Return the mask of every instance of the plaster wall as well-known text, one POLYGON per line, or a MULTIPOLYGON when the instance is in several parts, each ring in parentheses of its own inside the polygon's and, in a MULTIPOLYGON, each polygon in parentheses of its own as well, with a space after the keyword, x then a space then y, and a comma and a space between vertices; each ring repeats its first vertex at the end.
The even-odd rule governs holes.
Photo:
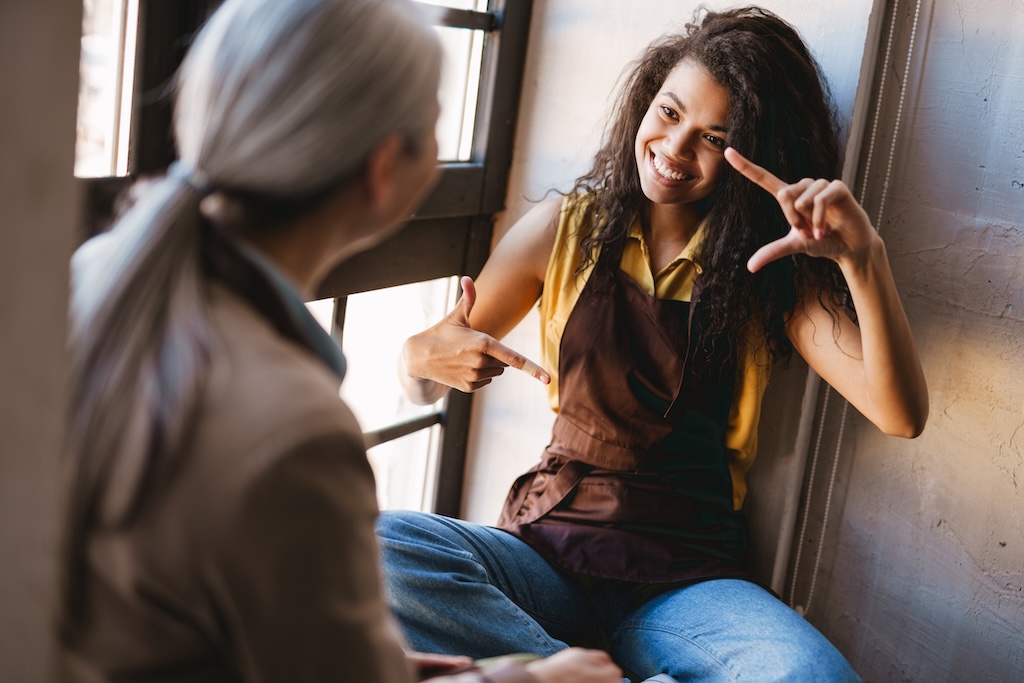
MULTIPOLYGON (((824 542, 817 592, 809 613, 871 681, 1024 681, 1024 383, 1024 39, 1024 6, 1014 0, 967 1, 922 3, 910 69, 904 63, 915 4, 902 3, 899 18, 898 56, 888 71, 893 90, 887 89, 879 117, 883 137, 865 206, 878 220, 919 346, 930 391, 931 413, 924 435, 913 441, 889 440, 852 410, 845 429, 833 509, 825 534, 819 533, 823 499, 815 499, 805 551, 812 554, 824 542), (886 159, 899 112, 898 84, 907 83, 887 200, 880 206, 886 159)), ((811 572, 800 571, 798 591, 802 600, 810 588, 811 572)), ((838 424, 835 410, 825 421, 826 439, 834 439, 838 424)))
MULTIPOLYGON (((844 652, 867 681, 1024 681, 1024 370, 1024 125, 1024 8, 1015 0, 922 0, 912 62, 905 64, 916 3, 901 1, 864 203, 882 233, 919 347, 930 389, 931 416, 923 435, 912 442, 885 436, 852 409, 841 424, 843 400, 825 387, 815 394, 798 363, 773 379, 765 409, 780 418, 762 426, 762 453, 753 475, 774 448, 791 455, 813 450, 820 431, 820 459, 813 478, 797 482, 799 466, 774 477, 786 487, 767 505, 777 521, 782 500, 802 500, 811 484, 806 529, 781 561, 790 569, 782 591, 844 652), (809 433, 799 437, 799 414, 817 415, 809 433), (887 156, 898 127, 892 165, 887 156), (901 107, 898 91, 908 85, 901 107)), ((609 96, 623 65, 650 39, 687 21, 697 3, 597 0, 536 0, 506 213, 498 219, 496 239, 548 188, 564 189, 583 170, 599 138, 609 96)), ((493 522, 512 478, 533 464, 547 441, 552 420, 541 384, 511 371, 476 397, 464 515, 473 521, 493 522)), ((884 56, 889 19, 872 15, 872 2, 852 0, 821 7, 781 1, 764 3, 798 25, 828 73, 854 142, 846 180, 860 183, 873 123, 865 108, 853 114, 865 44, 869 43, 867 75, 884 56), (876 50, 870 35, 876 28, 882 39, 876 50), (856 137, 863 134, 864 150, 857 154, 856 137)), ((504 342, 535 359, 539 325, 533 313, 504 342)), ((872 94, 879 84, 866 78, 860 95, 872 94)))
POLYGON ((57 469, 63 423, 65 365, 63 358, 67 296, 67 268, 78 214, 73 174, 81 5, 78 0, 49 0, 37 2, 0 2, 0 91, 4 100, 0 110, 0 179, 0 345, 0 680, 11 683, 37 683, 50 679, 52 662, 52 612, 57 579, 55 554, 58 531, 57 469))
MULTIPOLYGON (((716 9, 732 7, 739 3, 660 0, 625 2, 618 0, 534 0, 532 20, 506 207, 495 225, 495 240, 499 240, 512 223, 551 189, 568 190, 577 176, 585 172, 599 141, 620 74, 647 44, 664 33, 683 28, 700 4, 716 9)), ((476 396, 468 457, 463 515, 470 520, 493 524, 512 480, 537 461, 549 436, 554 417, 547 404, 545 388, 532 379, 511 371, 476 396)), ((852 117, 873 0, 843 0, 813 7, 797 0, 768 0, 758 3, 792 22, 801 32, 828 75, 837 106, 848 128, 852 117)), ((539 319, 534 310, 503 342, 536 360, 539 355, 539 319)), ((795 367, 798 377, 787 382, 803 388, 803 377, 795 367)))

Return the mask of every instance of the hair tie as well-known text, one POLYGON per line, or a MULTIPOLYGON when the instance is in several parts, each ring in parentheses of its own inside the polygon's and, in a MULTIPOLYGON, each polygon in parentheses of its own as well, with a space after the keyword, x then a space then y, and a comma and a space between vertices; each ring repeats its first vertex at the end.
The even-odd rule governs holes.
POLYGON ((167 177, 176 179, 192 189, 201 199, 211 194, 214 190, 205 174, 197 168, 180 160, 175 160, 169 167, 166 174, 167 177))

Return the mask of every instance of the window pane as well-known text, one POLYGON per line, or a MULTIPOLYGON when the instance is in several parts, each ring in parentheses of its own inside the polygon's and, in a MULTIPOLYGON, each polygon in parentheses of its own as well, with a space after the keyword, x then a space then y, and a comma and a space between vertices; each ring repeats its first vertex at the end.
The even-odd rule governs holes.
POLYGON ((433 508, 433 497, 441 432, 439 424, 429 428, 418 431, 401 438, 381 444, 369 450, 368 455, 376 480, 378 503, 381 509, 397 509, 429 511, 433 508))
POLYGON ((437 131, 440 161, 470 161, 472 154, 472 147, 481 65, 481 60, 485 35, 483 31, 446 27, 436 27, 445 52, 445 57, 439 95, 441 110, 437 131))
POLYGON ((457 9, 478 11, 483 12, 487 10, 487 0, 419 0, 423 3, 457 9))
MULTIPOLYGON (((407 338, 438 322, 450 310, 456 294, 457 278, 450 277, 351 295, 346 304, 343 345, 347 363, 347 373, 340 393, 352 409, 364 431, 377 430, 436 411, 440 405, 422 406, 414 404, 405 397, 398 380, 397 364, 402 345, 407 338)), ((407 507, 413 509, 428 509, 432 503, 423 492, 432 490, 440 430, 430 428, 380 445, 370 450, 378 481, 378 491, 382 507, 407 507)))
POLYGON ((127 159, 138 18, 138 0, 84 0, 75 174, 81 177, 97 177, 127 174, 127 159))
POLYGON ((333 320, 335 303, 333 298, 326 298, 307 302, 306 307, 323 328, 330 334, 333 327, 333 320))
POLYGON ((410 403, 402 391, 397 377, 397 362, 404 340, 436 323, 448 312, 458 278, 452 277, 349 295, 346 306, 343 345, 348 367, 341 394, 353 409, 364 431, 379 429, 432 412, 436 408, 410 403))

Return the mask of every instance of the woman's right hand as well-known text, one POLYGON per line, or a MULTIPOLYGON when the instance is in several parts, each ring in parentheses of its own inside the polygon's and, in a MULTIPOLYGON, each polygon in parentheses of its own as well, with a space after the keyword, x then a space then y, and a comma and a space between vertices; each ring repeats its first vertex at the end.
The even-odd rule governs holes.
POLYGON ((541 683, 623 683, 623 672, 605 651, 579 648, 569 648, 544 659, 532 661, 526 665, 526 669, 541 683))
POLYGON ((550 382, 550 375, 537 364, 502 344, 491 336, 473 329, 469 322, 470 314, 476 299, 476 290, 472 278, 464 275, 461 280, 463 295, 452 311, 435 325, 407 340, 402 349, 400 374, 403 386, 410 399, 420 404, 429 404, 439 399, 449 387, 468 393, 475 391, 488 384, 510 366, 523 371, 545 384, 550 382))

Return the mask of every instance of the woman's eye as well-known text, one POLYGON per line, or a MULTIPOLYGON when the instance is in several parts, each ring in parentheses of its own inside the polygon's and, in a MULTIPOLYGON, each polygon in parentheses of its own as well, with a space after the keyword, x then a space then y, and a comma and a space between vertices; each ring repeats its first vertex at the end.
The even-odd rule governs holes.
POLYGON ((663 114, 668 117, 674 120, 677 119, 676 113, 669 107, 665 105, 661 105, 661 109, 663 114))
POLYGON ((704 138, 717 147, 724 148, 725 146, 725 142, 723 139, 713 135, 705 134, 704 138))

